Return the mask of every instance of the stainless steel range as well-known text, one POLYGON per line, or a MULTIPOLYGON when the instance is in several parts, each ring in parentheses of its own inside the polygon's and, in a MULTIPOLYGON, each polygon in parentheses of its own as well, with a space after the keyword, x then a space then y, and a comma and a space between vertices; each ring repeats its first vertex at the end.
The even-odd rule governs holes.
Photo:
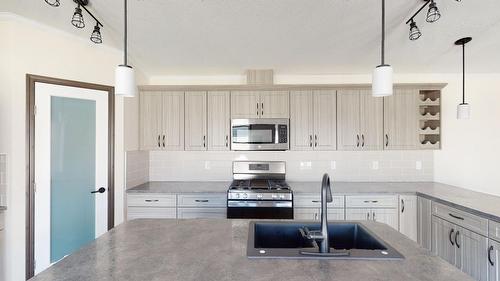
POLYGON ((285 181, 286 167, 285 162, 242 161, 233 162, 233 181, 227 193, 227 218, 234 218, 263 219, 293 219, 293 193, 289 186, 285 181))

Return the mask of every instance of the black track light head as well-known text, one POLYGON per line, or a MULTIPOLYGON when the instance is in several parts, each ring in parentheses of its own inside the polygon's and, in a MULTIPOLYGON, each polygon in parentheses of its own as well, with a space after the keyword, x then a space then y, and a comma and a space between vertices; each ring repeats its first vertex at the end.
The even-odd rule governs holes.
POLYGON ((411 20, 410 25, 409 39, 412 41, 414 41, 420 38, 422 34, 415 22, 414 20, 411 20))
POLYGON ((436 22, 436 21, 440 19, 441 15, 439 10, 434 0, 429 0, 431 1, 427 14, 426 21, 430 23, 436 22))
POLYGON ((60 1, 58 0, 45 0, 45 2, 49 5, 53 7, 59 7, 60 5, 60 1))
POLYGON ((71 21, 72 25, 76 27, 77 28, 84 28, 85 26, 84 20, 82 12, 82 8, 81 10, 80 5, 79 3, 78 5, 75 9, 75 11, 71 21))
POLYGON ((93 43, 100 44, 103 42, 102 39, 101 33, 100 31, 100 27, 98 23, 97 22, 92 33, 90 39, 93 43))

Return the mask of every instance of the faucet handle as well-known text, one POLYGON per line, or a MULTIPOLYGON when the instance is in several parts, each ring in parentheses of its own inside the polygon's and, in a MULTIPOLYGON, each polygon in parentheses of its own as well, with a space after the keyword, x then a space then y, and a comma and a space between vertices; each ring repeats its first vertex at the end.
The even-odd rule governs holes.
POLYGON ((322 191, 324 187, 325 189, 326 187, 326 201, 329 202, 333 202, 333 198, 331 190, 330 182, 330 178, 328 174, 326 173, 325 173, 322 180, 322 191))
POLYGON ((298 229, 302 237, 309 240, 318 239, 323 239, 323 236, 321 232, 319 231, 311 231, 307 228, 309 227, 303 227, 298 229))

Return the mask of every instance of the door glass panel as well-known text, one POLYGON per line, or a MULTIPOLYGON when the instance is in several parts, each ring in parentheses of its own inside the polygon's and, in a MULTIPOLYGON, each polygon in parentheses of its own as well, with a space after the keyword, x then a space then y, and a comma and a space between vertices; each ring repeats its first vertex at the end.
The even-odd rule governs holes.
POLYGON ((261 144, 271 144, 275 143, 275 134, 276 126, 274 125, 256 124, 258 125, 253 125, 233 126, 233 142, 236 143, 261 144))
POLYGON ((50 261, 55 262, 95 239, 95 195, 90 193, 95 189, 96 127, 96 101, 52 96, 51 101, 51 227, 50 261))

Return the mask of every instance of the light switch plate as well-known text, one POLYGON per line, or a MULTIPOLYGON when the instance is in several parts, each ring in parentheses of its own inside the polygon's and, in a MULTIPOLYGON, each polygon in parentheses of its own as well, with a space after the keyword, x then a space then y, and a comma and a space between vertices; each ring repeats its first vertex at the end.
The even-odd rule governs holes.
POLYGON ((330 165, 331 164, 330 166, 331 170, 336 170, 336 161, 331 161, 330 165))
POLYGON ((303 161, 305 162, 300 162, 300 169, 303 170, 311 170, 312 168, 312 162, 310 161, 303 161))
POLYGON ((422 168, 422 161, 416 161, 416 170, 421 170, 422 168))
POLYGON ((374 170, 378 170, 379 168, 379 162, 377 161, 372 161, 372 169, 374 170))

